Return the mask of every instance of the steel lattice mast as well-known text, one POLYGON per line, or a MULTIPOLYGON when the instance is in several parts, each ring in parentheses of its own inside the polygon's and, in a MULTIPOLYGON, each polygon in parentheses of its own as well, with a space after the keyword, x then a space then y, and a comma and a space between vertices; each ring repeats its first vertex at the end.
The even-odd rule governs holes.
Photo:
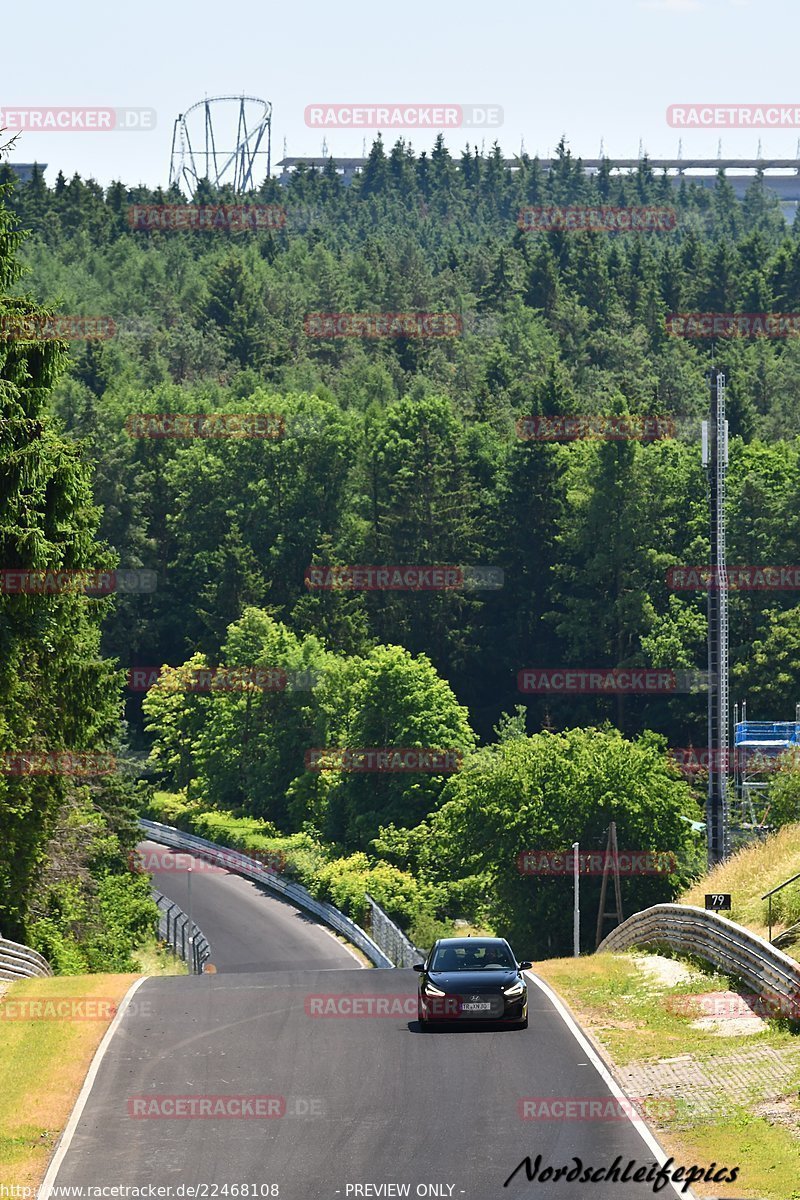
POLYGON ((726 551, 725 501, 728 458, 728 425, 725 413, 725 375, 714 368, 711 373, 711 405, 709 422, 703 422, 703 464, 707 470, 710 520, 711 572, 708 589, 708 737, 709 759, 708 798, 706 812, 709 866, 721 861, 730 853, 728 800, 729 714, 729 670, 728 585, 726 551))

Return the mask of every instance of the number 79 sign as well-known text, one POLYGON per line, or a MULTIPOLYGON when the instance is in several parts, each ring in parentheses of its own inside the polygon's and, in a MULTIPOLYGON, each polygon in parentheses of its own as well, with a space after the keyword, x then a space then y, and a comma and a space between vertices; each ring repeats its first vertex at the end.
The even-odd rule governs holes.
POLYGON ((708 910, 731 910, 731 894, 727 893, 717 893, 715 894, 705 894, 705 908, 708 910))

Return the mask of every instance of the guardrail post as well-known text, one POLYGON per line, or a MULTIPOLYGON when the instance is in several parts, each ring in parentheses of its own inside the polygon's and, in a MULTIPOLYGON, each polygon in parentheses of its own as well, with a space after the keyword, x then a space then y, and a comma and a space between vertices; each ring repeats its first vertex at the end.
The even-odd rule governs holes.
POLYGON ((171 948, 174 957, 178 957, 177 938, 177 927, 176 920, 173 914, 175 906, 172 902, 168 901, 165 915, 166 917, 166 931, 168 944, 171 948))
POLYGON ((579 842, 574 842, 572 846, 574 860, 573 864, 574 878, 573 931, 573 956, 577 958, 580 957, 580 912, 579 901, 580 873, 579 842))
POLYGON ((187 890, 188 894, 187 909, 188 928, 189 938, 190 953, 189 957, 190 961, 190 969, 191 973, 195 973, 194 966, 194 946, 192 916, 192 893, 191 889, 192 875, 192 868, 189 864, 187 875, 187 890))

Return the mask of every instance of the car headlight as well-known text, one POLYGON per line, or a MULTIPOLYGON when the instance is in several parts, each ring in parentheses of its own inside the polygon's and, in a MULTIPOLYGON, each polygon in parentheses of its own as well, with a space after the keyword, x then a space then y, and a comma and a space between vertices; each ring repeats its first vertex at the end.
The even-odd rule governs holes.
POLYGON ((446 993, 436 987, 428 981, 424 984, 423 990, 424 994, 429 996, 444 997, 446 993))
POLYGON ((508 987, 503 989, 505 997, 516 997, 522 995, 525 990, 525 985, 522 981, 518 981, 508 987))

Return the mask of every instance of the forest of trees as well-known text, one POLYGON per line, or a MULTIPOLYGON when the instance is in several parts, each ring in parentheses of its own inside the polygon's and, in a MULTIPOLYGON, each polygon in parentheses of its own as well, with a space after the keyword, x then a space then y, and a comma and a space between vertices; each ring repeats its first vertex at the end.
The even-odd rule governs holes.
MULTIPOLYGON (((113 318, 116 337, 70 344, 0 340, 0 534, 4 567, 119 567, 155 571, 157 589, 110 599, 1 597, 0 750, 46 744, 150 750, 162 785, 268 821, 288 834, 306 829, 349 852, 377 854, 440 885, 444 859, 465 878, 489 870, 473 815, 494 752, 514 777, 496 730, 524 701, 528 738, 518 760, 539 753, 536 735, 613 724, 634 747, 653 730, 662 749, 704 744, 705 694, 522 696, 516 678, 528 666, 705 668, 705 595, 668 587, 670 566, 708 562, 707 502, 699 442, 711 361, 726 372, 731 439, 728 526, 730 564, 799 565, 800 339, 738 337, 711 342, 670 336, 666 316, 675 312, 800 312, 800 225, 789 226, 761 176, 739 202, 722 171, 712 187, 670 183, 647 165, 623 179, 607 169, 589 178, 563 142, 551 172, 524 156, 510 172, 499 150, 452 159, 440 139, 429 154, 377 140, 362 174, 346 187, 333 169, 296 171, 285 186, 271 178, 247 202, 281 206, 286 221, 265 232, 133 230, 130 206, 185 203, 179 193, 35 176, 25 185, 0 168, 0 318, 45 311, 113 318), (475 765, 450 781, 330 779, 303 772, 302 753, 312 745, 423 745, 422 732, 437 745, 457 746, 475 765), (502 587, 411 592, 309 589, 305 575, 311 564, 454 564, 502 571, 502 587), (190 694, 170 672, 146 696, 125 684, 134 667, 259 665, 316 670, 320 683, 307 692, 218 697, 190 694), (555 204, 672 205, 676 227, 656 233, 529 232, 517 224, 522 206, 555 204), (674 418, 675 435, 650 441, 535 442, 517 432, 521 417, 580 413, 674 418), (309 334, 309 313, 456 313, 463 330, 455 337, 334 338, 309 334), (274 439, 133 437, 131 419, 141 413, 278 414, 284 430, 274 439), (410 835, 421 828, 442 851, 435 863, 410 835)), ((99 886, 48 876, 54 836, 65 813, 65 780, 0 779, 0 811, 9 814, 10 841, 0 852, 0 929, 13 935, 51 918, 58 889, 99 886)), ((800 595, 762 589, 731 593, 732 690, 754 719, 791 719, 800 693, 800 595)), ((130 843, 134 785, 117 777, 76 786, 68 803, 97 814, 98 831, 81 852, 103 879, 130 843)), ((700 811, 676 779, 658 835, 681 843, 674 814, 700 811)), ((544 830, 534 801, 510 851, 544 830)), ((232 203, 204 188, 195 203, 232 203)))

